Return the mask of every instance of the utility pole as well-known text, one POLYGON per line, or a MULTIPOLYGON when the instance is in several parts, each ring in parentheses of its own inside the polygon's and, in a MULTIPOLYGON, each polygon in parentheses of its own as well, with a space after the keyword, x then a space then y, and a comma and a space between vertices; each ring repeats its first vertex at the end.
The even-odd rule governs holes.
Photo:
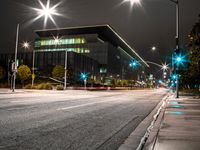
MULTIPOLYGON (((174 3, 176 3, 176 50, 175 51, 176 55, 179 55, 180 54, 179 39, 179 1, 178 0, 174 3)), ((176 68, 175 66, 176 72, 176 76, 177 74, 176 81, 176 98, 179 98, 179 65, 180 64, 176 63, 176 68)))
POLYGON ((68 58, 67 48, 65 51, 65 70, 64 83, 64 90, 66 90, 67 84, 67 56, 68 58))
POLYGON ((16 39, 15 55, 14 66, 14 72, 13 83, 12 92, 15 92, 15 86, 16 82, 15 84, 16 80, 17 66, 17 57, 18 47, 19 33, 19 29, 20 25, 18 23, 17 26, 16 39))

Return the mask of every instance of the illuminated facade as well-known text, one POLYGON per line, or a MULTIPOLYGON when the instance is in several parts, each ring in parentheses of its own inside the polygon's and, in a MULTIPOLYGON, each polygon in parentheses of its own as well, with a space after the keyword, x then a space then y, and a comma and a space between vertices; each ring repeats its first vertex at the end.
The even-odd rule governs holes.
MULTIPOLYGON (((74 73, 74 79, 75 81, 79 80, 81 72, 89 73, 87 74, 94 79, 105 83, 107 79, 111 78, 122 79, 131 79, 138 80, 138 75, 141 71, 143 67, 148 66, 147 64, 131 46, 126 43, 123 39, 113 28, 108 25, 97 25, 99 26, 94 26, 78 27, 58 29, 42 30, 35 31, 37 37, 34 42, 35 58, 35 66, 38 70, 46 72, 50 74, 50 70, 56 65, 65 65, 65 51, 69 52, 68 53, 68 67, 72 69, 74 73), (133 59, 139 61, 138 66, 134 68, 130 67, 130 63, 133 59)), ((22 54, 18 58, 26 62, 31 66, 31 60, 32 55, 22 54)))
MULTIPOLYGON (((65 51, 72 52, 82 55, 86 56, 86 57, 98 62, 98 67, 99 79, 103 80, 103 78, 109 77, 113 77, 123 79, 131 79, 135 74, 135 79, 137 75, 136 71, 139 69, 134 69, 130 68, 129 64, 132 59, 137 59, 140 64, 140 68, 143 66, 148 66, 144 60, 121 38, 115 30, 108 25, 101 25, 97 26, 93 26, 70 28, 57 29, 43 30, 35 31, 38 37, 35 41, 35 51, 39 53, 40 52, 61 52, 65 51)), ((80 64, 81 66, 81 61, 80 64)))

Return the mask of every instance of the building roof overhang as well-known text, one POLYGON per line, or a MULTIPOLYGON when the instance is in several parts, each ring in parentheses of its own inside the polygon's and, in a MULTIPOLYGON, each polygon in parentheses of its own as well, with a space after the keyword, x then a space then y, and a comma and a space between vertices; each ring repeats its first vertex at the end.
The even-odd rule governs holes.
POLYGON ((39 37, 44 38, 42 37, 60 36, 72 35, 91 34, 98 34, 100 39, 106 42, 106 41, 112 43, 112 45, 116 47, 120 47, 122 49, 131 56, 136 59, 140 61, 144 65, 148 67, 150 67, 149 66, 145 60, 137 53, 135 49, 130 46, 110 25, 106 24, 107 25, 102 25, 84 26, 74 27, 62 28, 54 29, 36 30, 35 32, 39 37))

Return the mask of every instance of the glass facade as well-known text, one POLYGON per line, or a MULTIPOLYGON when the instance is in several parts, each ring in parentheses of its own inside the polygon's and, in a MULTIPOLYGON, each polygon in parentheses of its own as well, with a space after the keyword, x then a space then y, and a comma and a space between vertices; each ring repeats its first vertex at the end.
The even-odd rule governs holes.
POLYGON ((59 40, 53 39, 43 40, 39 40, 35 42, 35 47, 47 46, 58 45, 62 45, 77 44, 82 44, 86 43, 86 40, 83 38, 72 38, 68 39, 57 39, 59 40))
POLYGON ((90 50, 89 49, 81 48, 47 48, 43 49, 39 49, 35 51, 42 52, 49 52, 62 51, 66 51, 67 50, 69 52, 82 53, 86 53, 84 54, 89 53, 90 53, 90 50))

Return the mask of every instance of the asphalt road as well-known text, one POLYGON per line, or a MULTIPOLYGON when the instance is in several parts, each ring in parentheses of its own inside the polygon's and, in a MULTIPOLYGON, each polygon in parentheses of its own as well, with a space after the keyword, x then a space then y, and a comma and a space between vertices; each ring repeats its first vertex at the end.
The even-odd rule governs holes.
POLYGON ((164 96, 168 90, 161 89, 156 90, 134 91, 111 91, 99 92, 77 91, 53 92, 55 91, 37 91, 33 92, 29 91, 15 94, 0 94, 0 149, 12 150, 16 150, 20 149, 25 150, 34 149, 57 150, 65 149, 74 150, 93 150, 99 149, 114 150, 118 148, 128 136, 147 115, 151 112, 164 96))

